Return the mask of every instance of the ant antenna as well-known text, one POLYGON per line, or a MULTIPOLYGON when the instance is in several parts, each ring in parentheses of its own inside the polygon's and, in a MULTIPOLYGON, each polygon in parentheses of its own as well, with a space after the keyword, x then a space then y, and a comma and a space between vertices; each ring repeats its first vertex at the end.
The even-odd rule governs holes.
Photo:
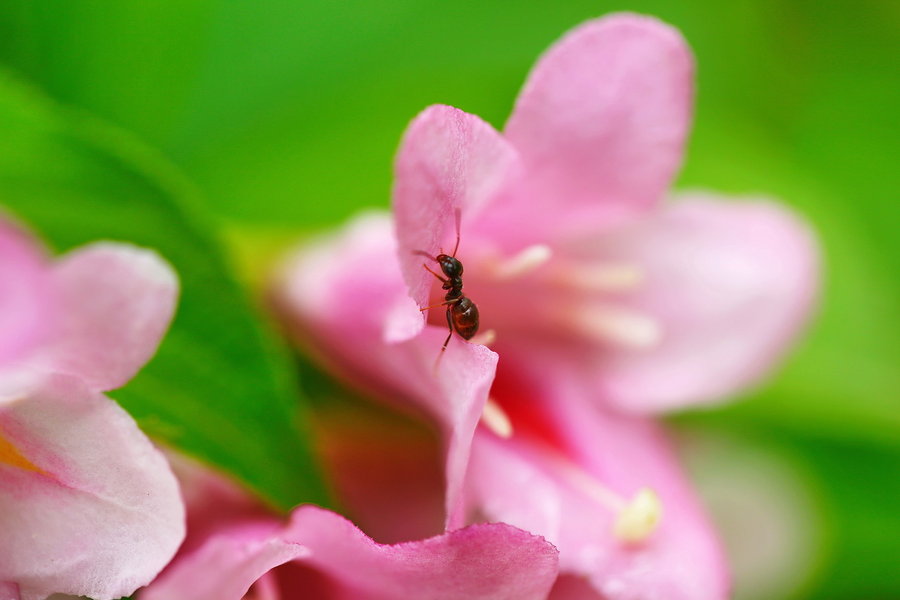
POLYGON ((459 246, 460 240, 461 218, 461 210, 457 207, 454 211, 455 222, 456 228, 456 244, 453 252, 451 256, 455 258, 459 246))

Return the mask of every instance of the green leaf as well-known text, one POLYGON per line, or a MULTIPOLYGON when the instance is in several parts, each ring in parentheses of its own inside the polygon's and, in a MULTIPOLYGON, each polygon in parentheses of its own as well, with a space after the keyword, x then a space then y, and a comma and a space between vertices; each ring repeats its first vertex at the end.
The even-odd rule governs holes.
POLYGON ((181 280, 182 292, 176 318, 156 357, 130 384, 112 394, 134 415, 146 432, 165 443, 228 471, 282 509, 303 501, 324 502, 323 487, 313 462, 304 420, 298 412, 297 393, 290 359, 262 324, 232 277, 208 223, 193 209, 193 190, 172 168, 128 136, 86 116, 66 111, 0 72, 0 202, 40 232, 59 252, 96 239, 122 240, 157 249, 175 267, 181 280))

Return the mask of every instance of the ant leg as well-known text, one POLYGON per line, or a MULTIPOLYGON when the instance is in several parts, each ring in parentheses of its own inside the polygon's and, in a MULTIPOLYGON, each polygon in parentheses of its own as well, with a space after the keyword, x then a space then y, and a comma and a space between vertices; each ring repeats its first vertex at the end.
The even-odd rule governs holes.
POLYGON ((453 333, 453 324, 452 319, 451 310, 448 306, 447 312, 446 310, 446 315, 449 331, 448 335, 443 344, 441 351, 442 355, 444 353, 451 337, 453 333))
POLYGON ((447 346, 452 336, 452 330, 451 330, 444 342, 441 351, 442 353, 445 352, 447 346))
POLYGON ((425 264, 423 262, 423 267, 438 278, 442 283, 447 283, 448 279, 446 279, 431 269, 425 264))
POLYGON ((449 305, 459 301, 461 299, 457 298, 452 300, 443 302, 438 304, 429 306, 424 308, 420 308, 420 311, 424 311, 427 310, 441 306, 449 305))
POLYGON ((453 334, 453 328, 452 323, 451 312, 449 308, 446 313, 447 317, 448 326, 450 330, 443 344, 440 352, 435 359, 433 367, 434 372, 436 373, 442 358, 443 357, 448 344, 453 334))

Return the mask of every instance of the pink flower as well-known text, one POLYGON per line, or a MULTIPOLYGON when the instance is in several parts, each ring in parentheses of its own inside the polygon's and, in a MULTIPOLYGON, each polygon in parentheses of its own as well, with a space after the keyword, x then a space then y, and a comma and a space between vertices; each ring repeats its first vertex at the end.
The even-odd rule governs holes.
POLYGON ((3 358, 0 364, 0 532, 0 596, 36 600, 57 593, 87 595, 99 600, 123 597, 151 580, 173 556, 184 535, 183 508, 176 482, 166 462, 128 414, 101 392, 122 386, 152 356, 172 316, 178 285, 173 271, 153 253, 122 244, 98 243, 76 250, 51 264, 28 236, 8 222, 0 220, 0 277, 9 284, 0 289, 3 325, 0 337, 3 358))
MULTIPOLYGON (((494 381, 494 362, 478 362, 486 349, 476 344, 451 343, 436 369, 435 363, 446 329, 429 325, 418 338, 394 344, 383 342, 381 326, 405 291, 397 264, 389 259, 395 245, 388 218, 364 215, 336 237, 300 252, 286 267, 280 306, 305 339, 307 348, 360 389, 399 408, 417 409, 438 424, 446 453, 445 498, 448 530, 483 520, 505 522, 542 536, 560 549, 560 572, 578 578, 561 580, 558 587, 586 580, 608 599, 653 597, 653 593, 676 600, 726 597, 727 581, 723 560, 713 532, 683 477, 662 432, 649 421, 600 408, 573 381, 550 370, 531 373, 501 367, 494 381), (692 552, 691 568, 684 568, 683 549, 692 552)), ((377 516, 368 502, 386 492, 361 489, 349 503, 371 529, 393 539, 411 536, 402 518, 428 523, 419 516, 428 509, 410 502, 430 496, 426 489, 408 490, 392 498, 395 505, 377 516), (389 526, 378 523, 379 515, 389 526)), ((368 452, 382 451, 376 440, 368 452)), ((410 444, 409 453, 422 451, 410 444)), ((343 481, 354 475, 338 475, 343 481)))
POLYGON ((399 407, 421 411, 438 423, 446 451, 446 523, 449 530, 477 520, 500 520, 542 535, 559 547, 562 577, 553 597, 581 592, 609 598, 723 598, 729 585, 718 544, 661 431, 640 415, 721 399, 763 376, 782 354, 808 314, 815 290, 817 258, 813 238, 801 221, 773 203, 762 201, 729 202, 694 193, 663 202, 680 161, 692 102, 692 58, 679 33, 655 20, 631 15, 618 15, 586 23, 552 47, 535 67, 502 136, 478 118, 447 106, 430 107, 412 122, 397 157, 393 224, 377 215, 358 219, 343 234, 299 253, 285 269, 278 303, 309 351, 360 388, 399 407), (453 251, 459 223, 466 295, 479 305, 482 329, 496 332, 495 352, 455 336, 436 364, 447 329, 443 307, 431 310, 426 323, 418 309, 442 301, 442 291, 421 255, 453 251))
MULTIPOLYGON (((596 400, 630 412, 649 413, 722 399, 761 377, 779 359, 808 314, 815 290, 817 256, 814 241, 805 225, 778 205, 763 201, 725 202, 700 194, 683 195, 666 204, 665 193, 681 161, 692 101, 692 58, 678 32, 650 18, 618 14, 580 26, 551 48, 533 70, 502 135, 478 118, 447 106, 430 107, 415 119, 406 132, 397 159, 394 207, 400 266, 415 303, 426 307, 435 280, 416 251, 432 254, 454 247, 456 210, 462 214, 460 256, 465 268, 465 293, 479 305, 483 325, 497 332, 496 350, 507 361, 525 362, 542 369, 551 364, 584 381, 596 400)), ((412 311, 397 312, 388 327, 404 329, 394 340, 412 336, 423 327, 412 311)), ((443 323, 443 314, 432 314, 434 324, 443 323)))
POLYGON ((295 508, 287 525, 268 515, 234 487, 213 475, 200 473, 193 466, 181 469, 186 486, 189 511, 189 537, 184 551, 152 585, 140 593, 141 600, 274 600, 305 597, 364 600, 412 598, 433 599, 545 599, 557 575, 557 549, 539 537, 503 524, 478 525, 423 540, 391 545, 378 544, 345 519, 329 511, 310 505, 295 508))

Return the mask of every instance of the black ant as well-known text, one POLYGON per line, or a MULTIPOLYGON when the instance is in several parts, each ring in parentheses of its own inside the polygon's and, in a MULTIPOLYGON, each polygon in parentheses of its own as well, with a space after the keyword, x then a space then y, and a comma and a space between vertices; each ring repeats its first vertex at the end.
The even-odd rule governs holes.
POLYGON ((421 255, 438 263, 446 279, 423 263, 423 267, 438 278, 442 283, 442 288, 447 291, 443 303, 419 309, 424 311, 441 306, 447 306, 446 317, 450 332, 444 342, 440 352, 444 353, 454 330, 464 339, 469 340, 477 333, 479 326, 479 313, 476 305, 462 293, 463 283, 462 279, 463 265, 455 256, 460 242, 460 213, 456 210, 456 222, 457 228, 456 243, 452 255, 441 253, 436 256, 432 256, 423 251, 413 251, 414 254, 421 255))

